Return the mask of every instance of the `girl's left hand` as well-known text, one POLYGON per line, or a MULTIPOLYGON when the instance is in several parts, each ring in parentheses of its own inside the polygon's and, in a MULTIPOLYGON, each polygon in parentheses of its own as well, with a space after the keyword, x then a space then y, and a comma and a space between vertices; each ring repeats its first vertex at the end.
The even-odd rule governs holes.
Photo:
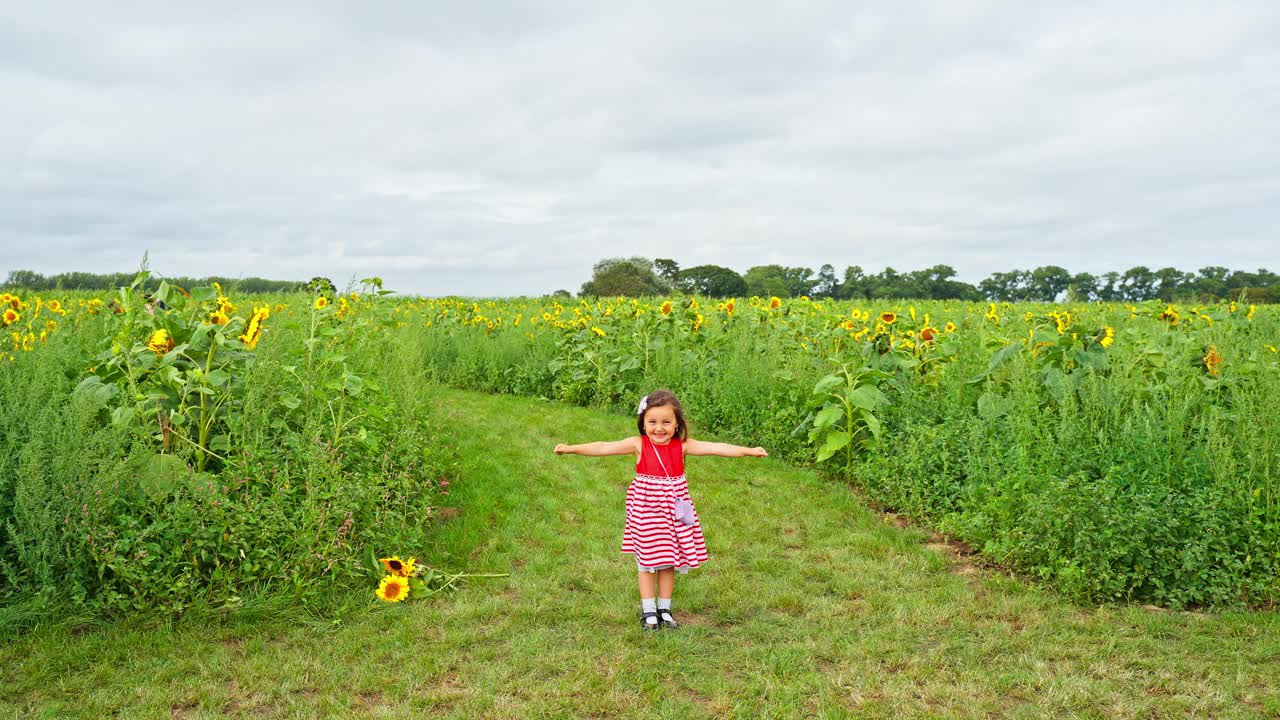
POLYGON ((763 447, 756 447, 754 448, 748 448, 746 451, 746 456, 757 457, 767 457, 768 453, 764 449, 763 447))

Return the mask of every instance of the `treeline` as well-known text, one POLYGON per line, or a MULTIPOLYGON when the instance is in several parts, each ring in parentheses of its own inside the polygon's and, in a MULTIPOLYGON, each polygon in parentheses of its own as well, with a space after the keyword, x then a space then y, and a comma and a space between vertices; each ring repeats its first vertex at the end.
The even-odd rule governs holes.
MULTIPOLYGON (((83 272, 68 272, 47 276, 28 270, 15 270, 10 272, 2 287, 9 289, 23 289, 35 291, 74 290, 91 290, 106 291, 130 285, 137 272, 103 274, 83 272)), ((204 278, 176 277, 159 278, 154 276, 148 280, 148 286, 153 289, 163 280, 187 289, 217 282, 226 290, 247 293, 267 293, 300 291, 308 286, 307 282, 272 280, 254 277, 237 279, 213 276, 204 278)))
POLYGON ((1265 269, 1250 272, 1212 266, 1190 273, 1171 268, 1152 270, 1144 266, 1103 274, 1073 273, 1057 265, 995 273, 976 285, 956 280, 956 271, 946 264, 903 273, 889 266, 879 273, 867 274, 861 266, 849 266, 838 276, 833 265, 823 264, 815 274, 811 268, 765 265, 752 267, 742 274, 721 265, 703 265, 682 269, 673 259, 607 258, 595 264, 592 279, 582 285, 580 296, 654 295, 677 291, 715 297, 771 296, 846 299, 914 298, 918 299, 987 301, 1117 301, 1138 302, 1155 299, 1173 302, 1204 302, 1244 296, 1251 303, 1280 303, 1280 276, 1265 269))

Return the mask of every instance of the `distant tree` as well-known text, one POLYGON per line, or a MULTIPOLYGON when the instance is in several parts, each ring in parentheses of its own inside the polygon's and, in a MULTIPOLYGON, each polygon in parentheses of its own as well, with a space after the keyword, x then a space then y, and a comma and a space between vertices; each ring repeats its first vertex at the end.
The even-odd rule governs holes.
POLYGON ((1194 296, 1194 274, 1186 273, 1171 267, 1166 267, 1154 272, 1154 276, 1157 283, 1156 296, 1167 302, 1171 302, 1182 296, 1194 296))
POLYGON ((47 289, 46 281, 43 275, 30 270, 14 270, 9 272, 7 279, 4 286, 8 288, 41 289, 47 289))
POLYGON ((1153 299, 1156 295, 1156 277, 1146 266, 1136 266, 1125 272, 1122 277, 1121 288, 1124 299, 1137 302, 1153 299))
POLYGON ((919 297, 923 299, 935 299, 978 300, 982 299, 981 293, 973 285, 952 279, 957 273, 951 266, 939 264, 929 268, 908 273, 909 285, 919 289, 920 293, 919 297))
POLYGON ((630 258, 609 258, 600 261, 594 266, 592 279, 583 284, 579 294, 584 297, 631 296, 660 295, 670 291, 672 286, 656 274, 653 261, 640 257, 630 258))
POLYGON ((1013 270, 1006 272, 996 272, 978 284, 978 288, 985 298, 990 301, 1018 301, 1025 292, 1024 280, 1028 273, 1021 270, 1013 270))
POLYGON ((813 278, 813 269, 800 267, 786 267, 783 272, 789 295, 795 297, 811 295, 817 280, 813 278))
POLYGON ((764 297, 776 296, 783 297, 790 297, 791 293, 787 281, 786 270, 780 265, 766 265, 750 267, 743 276, 749 294, 764 297))
POLYGON ((679 271, 676 277, 676 286, 683 291, 719 298, 736 297, 748 294, 747 283, 737 272, 725 267, 714 265, 702 265, 679 271))
POLYGON ((1059 295, 1067 290, 1071 282, 1071 274, 1065 268, 1050 265, 1038 267, 1032 271, 1026 281, 1026 299, 1044 302, 1053 302, 1059 295))
POLYGON ((868 299, 870 295, 869 278, 865 275, 862 266, 846 266, 843 279, 838 288, 838 296, 842 299, 868 299))
POLYGON ((925 291, 920 285, 918 276, 914 277, 910 274, 904 275, 892 267, 887 267, 880 273, 870 277, 871 297, 878 299, 896 299, 921 297, 925 291))
POLYGON ((1098 278, 1086 271, 1072 276, 1067 292, 1067 297, 1069 302, 1085 302, 1098 298, 1098 278))
POLYGON ((551 294, 551 297, 559 299, 571 299, 573 296, 571 292, 565 289, 558 289, 551 294))
POLYGON ((337 291, 333 283, 329 278, 321 276, 315 276, 305 286, 308 291, 313 295, 325 295, 329 297, 334 297, 337 291))
POLYGON ((1101 279, 1105 280, 1105 284, 1100 283, 1097 291, 1098 299, 1103 301, 1110 302, 1122 299, 1122 293, 1119 287, 1120 274, 1115 271, 1110 271, 1102 275, 1101 279))
POLYGON ((1194 289, 1199 298, 1207 301, 1221 298, 1226 294, 1228 286, 1227 281, 1231 271, 1227 267, 1209 266, 1198 270, 1198 276, 1192 281, 1194 289))
POLYGON ((825 298, 834 298, 838 296, 839 282, 835 276, 834 267, 830 264, 823 264, 819 269, 817 278, 812 289, 812 293, 814 297, 825 298))
POLYGON ((653 261, 654 268, 657 275, 670 283, 675 284, 677 276, 680 271, 679 265, 673 260, 660 258, 653 261))

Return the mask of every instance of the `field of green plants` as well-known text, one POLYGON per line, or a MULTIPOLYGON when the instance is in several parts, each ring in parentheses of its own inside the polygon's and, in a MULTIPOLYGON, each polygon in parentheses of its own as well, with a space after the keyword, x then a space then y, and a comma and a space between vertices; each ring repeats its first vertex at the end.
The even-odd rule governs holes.
POLYGON ((1040 578, 1079 601, 1139 601, 1172 607, 1273 604, 1280 596, 1280 414, 1271 409, 1280 387, 1280 316, 1274 308, 1228 303, 1206 306, 1083 304, 866 303, 754 298, 717 302, 687 297, 585 301, 508 301, 424 300, 400 310, 405 325, 422 327, 420 345, 435 380, 465 388, 530 395, 627 411, 647 390, 666 386, 678 392, 694 425, 801 462, 819 462, 856 485, 879 506, 912 516, 979 549, 988 560, 1040 578))
POLYGON ((31 598, 116 609, 232 604, 249 588, 271 587, 301 599, 326 582, 367 578, 376 557, 422 548, 438 494, 446 491, 451 458, 423 385, 430 382, 631 412, 642 393, 665 386, 680 395, 693 427, 803 463, 818 463, 875 502, 974 546, 989 562, 1016 569, 1080 601, 1152 603, 1169 607, 1273 606, 1280 597, 1280 414, 1273 410, 1280 383, 1280 315, 1273 306, 848 302, 746 298, 721 302, 688 296, 665 298, 472 300, 399 298, 373 279, 355 291, 230 298, 218 287, 183 289, 164 284, 146 294, 143 278, 113 295, 1 296, 0 401, 0 606, 31 598))

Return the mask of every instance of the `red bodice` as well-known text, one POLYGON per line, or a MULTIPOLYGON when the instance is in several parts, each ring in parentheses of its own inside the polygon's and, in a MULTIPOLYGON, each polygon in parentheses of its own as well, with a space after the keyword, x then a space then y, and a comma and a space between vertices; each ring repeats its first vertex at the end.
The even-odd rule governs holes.
POLYGON ((636 473, 640 474, 661 477, 669 476, 674 478, 684 474, 684 467, 682 441, 678 438, 672 438, 666 445, 655 445, 647 436, 643 436, 641 457, 637 464, 636 473), (655 454, 656 452, 661 458, 661 464, 655 454))

